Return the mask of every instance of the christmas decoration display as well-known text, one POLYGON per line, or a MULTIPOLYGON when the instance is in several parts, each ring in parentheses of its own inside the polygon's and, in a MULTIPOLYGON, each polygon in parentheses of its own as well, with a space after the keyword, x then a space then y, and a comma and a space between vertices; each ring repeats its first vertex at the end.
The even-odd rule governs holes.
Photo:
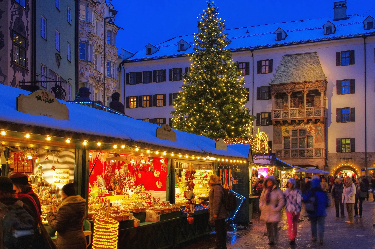
POLYGON ((174 102, 175 111, 172 112, 174 126, 176 129, 213 138, 228 138, 245 137, 249 135, 253 118, 245 107, 245 103, 249 94, 243 86, 244 82, 241 72, 232 60, 230 50, 225 48, 229 43, 227 36, 223 31, 225 26, 223 21, 218 17, 218 8, 209 0, 207 3, 207 8, 201 15, 199 23, 200 32, 196 34, 194 52, 191 56, 192 64, 189 71, 184 77, 184 84, 180 93, 174 102))

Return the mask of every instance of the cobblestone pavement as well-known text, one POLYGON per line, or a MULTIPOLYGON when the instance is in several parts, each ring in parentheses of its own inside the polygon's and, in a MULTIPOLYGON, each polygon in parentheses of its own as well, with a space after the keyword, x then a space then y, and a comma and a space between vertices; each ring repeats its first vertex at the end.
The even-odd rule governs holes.
MULTIPOLYGON (((287 223, 285 213, 279 225, 280 230, 278 244, 272 247, 268 245, 268 239, 265 235, 265 224, 259 221, 259 217, 254 217, 253 224, 246 228, 241 230, 239 229, 235 232, 228 232, 227 249, 260 248, 270 248, 274 249, 289 248, 308 248, 351 249, 355 248, 368 249, 375 248, 375 226, 373 228, 375 207, 375 202, 371 199, 363 203, 363 214, 362 218, 354 218, 354 224, 348 224, 344 222, 346 218, 336 218, 334 205, 327 209, 327 215, 325 222, 324 245, 320 246, 318 242, 311 242, 311 234, 310 223, 306 217, 302 217, 303 220, 299 222, 298 229, 298 234, 296 240, 296 246, 290 246, 287 234, 287 223)), ((183 248, 186 249, 205 249, 214 248, 215 243, 213 235, 212 237, 183 248)), ((347 216, 346 210, 345 215, 347 216)))

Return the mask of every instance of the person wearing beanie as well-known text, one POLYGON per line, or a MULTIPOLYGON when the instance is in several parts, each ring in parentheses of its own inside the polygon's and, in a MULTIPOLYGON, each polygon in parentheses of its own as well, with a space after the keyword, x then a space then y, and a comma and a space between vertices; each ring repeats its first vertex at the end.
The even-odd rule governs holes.
POLYGON ((30 184, 29 184, 27 175, 20 173, 15 173, 9 176, 13 184, 13 189, 15 190, 16 196, 19 199, 28 207, 27 211, 33 216, 35 220, 40 220, 41 218, 41 205, 38 196, 34 193, 30 184))
POLYGON ((290 178, 287 183, 287 188, 284 192, 284 194, 286 202, 286 212, 288 224, 288 234, 290 241, 290 245, 295 245, 295 239, 297 235, 297 232, 298 222, 301 210, 302 199, 302 195, 301 191, 297 188, 296 187, 296 181, 294 178, 290 178))
POLYGON ((310 218, 312 235, 312 240, 313 242, 317 241, 318 235, 320 240, 320 245, 323 245, 324 235, 324 228, 325 218, 327 215, 326 207, 330 206, 330 200, 327 195, 327 193, 322 190, 320 183, 320 179, 315 178, 311 182, 311 190, 307 193, 303 195, 303 201, 308 202, 313 196, 315 209, 314 212, 307 213, 309 218, 310 218))
POLYGON ((269 240, 269 245, 274 245, 277 243, 278 233, 278 224, 281 219, 281 211, 285 204, 283 192, 277 187, 277 182, 275 176, 269 176, 265 181, 265 186, 261 194, 259 202, 259 207, 261 211, 261 215, 260 219, 266 222, 267 232, 269 240))
POLYGON ((70 183, 63 186, 62 191, 62 196, 63 200, 56 210, 58 212, 51 212, 47 214, 47 218, 49 226, 58 232, 57 241, 57 249, 87 249, 86 240, 85 236, 83 232, 83 225, 85 214, 86 204, 86 200, 80 196, 75 194, 75 188, 73 183, 70 183))

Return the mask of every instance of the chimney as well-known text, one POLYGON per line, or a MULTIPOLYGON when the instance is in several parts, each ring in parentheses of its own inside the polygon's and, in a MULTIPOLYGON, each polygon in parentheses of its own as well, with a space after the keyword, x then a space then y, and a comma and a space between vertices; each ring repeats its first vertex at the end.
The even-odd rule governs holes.
POLYGON ((346 0, 344 1, 334 2, 334 21, 341 20, 343 20, 348 19, 346 11, 347 11, 347 9, 346 0))

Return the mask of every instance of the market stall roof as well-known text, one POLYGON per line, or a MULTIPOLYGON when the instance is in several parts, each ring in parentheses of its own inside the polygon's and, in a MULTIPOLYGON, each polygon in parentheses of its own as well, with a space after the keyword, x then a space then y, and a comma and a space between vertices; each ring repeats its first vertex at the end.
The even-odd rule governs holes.
POLYGON ((48 128, 65 131, 82 133, 83 134, 94 135, 146 143, 149 144, 201 153, 210 153, 215 155, 248 158, 248 150, 242 148, 237 151, 238 147, 228 146, 227 150, 219 150, 215 148, 216 142, 210 138, 175 130, 178 141, 163 140, 156 137, 156 129, 161 126, 125 116, 114 114, 77 104, 68 103, 64 101, 59 101, 67 106, 69 110, 69 120, 61 120, 43 116, 27 114, 22 112, 17 111, 16 103, 16 99, 20 94, 29 95, 30 92, 20 89, 0 84, 0 121, 17 124, 48 128))
POLYGON ((293 168, 295 167, 290 164, 285 162, 278 158, 276 158, 276 166, 283 167, 293 168))

